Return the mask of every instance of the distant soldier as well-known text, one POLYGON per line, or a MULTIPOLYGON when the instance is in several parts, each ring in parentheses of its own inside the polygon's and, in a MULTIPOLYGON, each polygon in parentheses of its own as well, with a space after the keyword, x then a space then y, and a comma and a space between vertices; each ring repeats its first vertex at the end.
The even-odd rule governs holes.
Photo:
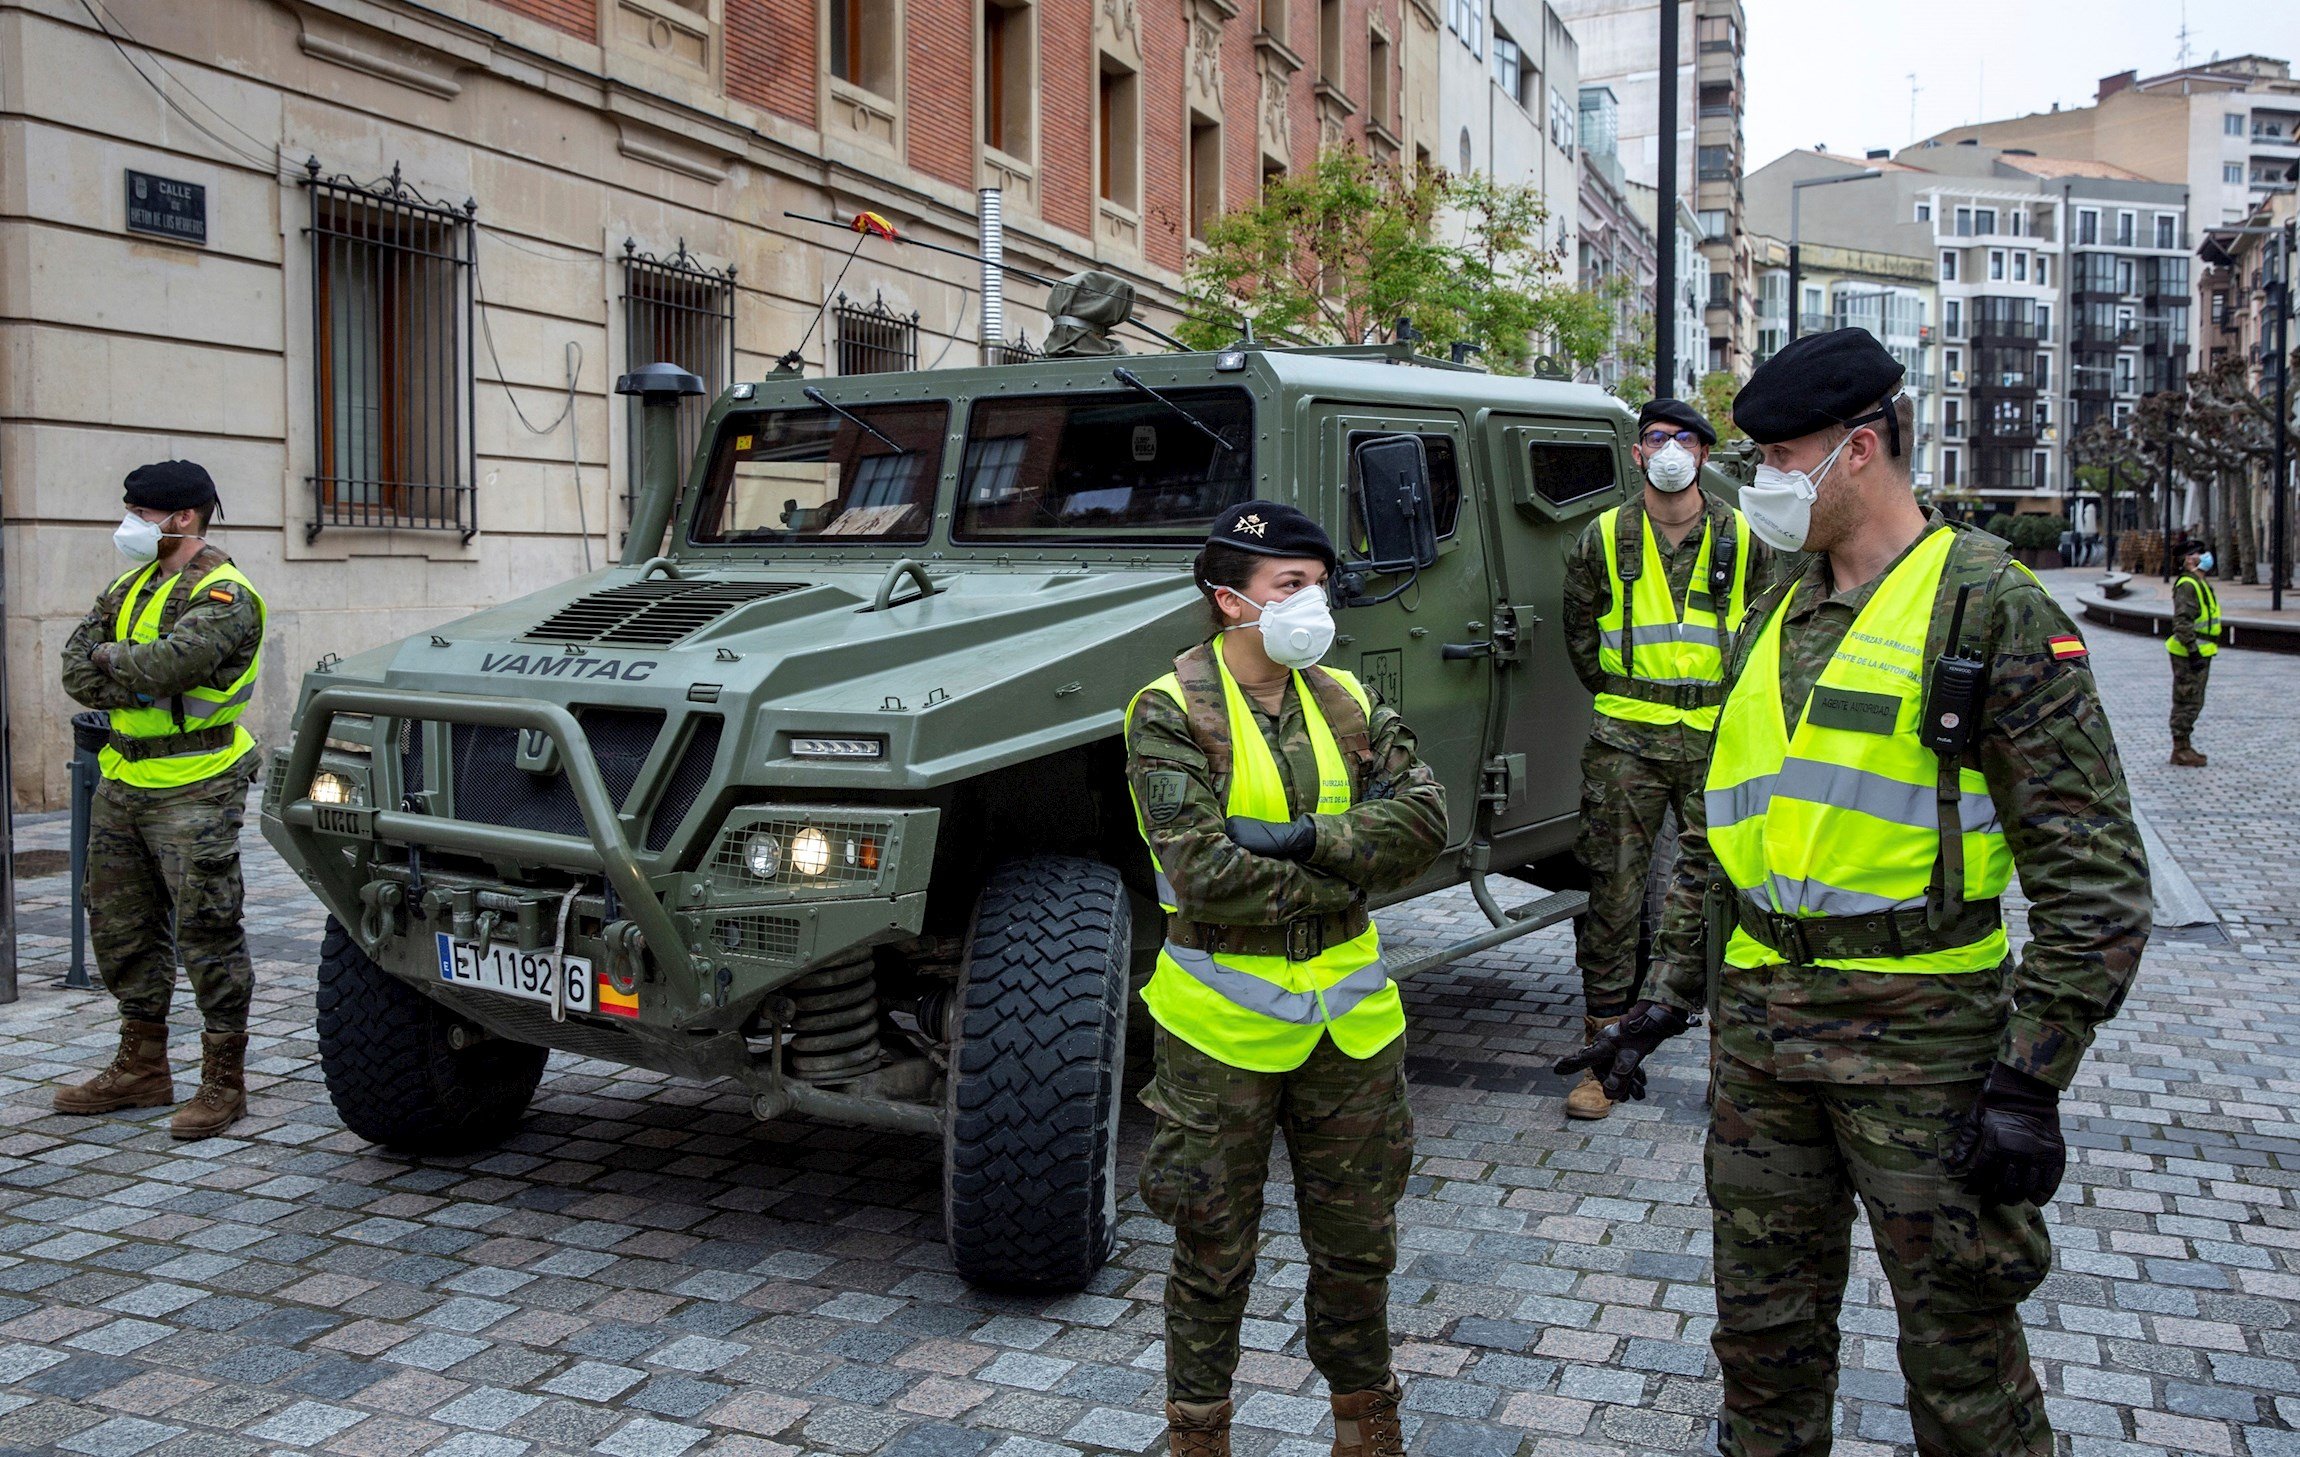
MULTIPOLYGON (((1767 581, 1766 553, 1736 509, 1702 490, 1697 480, 1717 435, 1709 421, 1684 401, 1656 398, 1641 408, 1634 456, 1645 478, 1641 494, 1591 521, 1567 566, 1563 590, 1563 628, 1570 660, 1595 699, 1595 717, 1582 760, 1581 823, 1575 852, 1591 877, 1589 908, 1576 922, 1576 958, 1582 979, 1587 1037, 1619 1018, 1635 996, 1640 928, 1655 845, 1669 810, 1685 822, 1687 802, 1699 794, 1722 696, 1723 651, 1746 606, 1748 587, 1767 581)), ((1595 1077, 1585 1076, 1566 1096, 1568 1117, 1602 1119, 1613 1106, 1595 1077)))
POLYGON ((2173 585, 2173 630, 2167 641, 2173 677, 2170 729, 2173 746, 2168 763, 2182 767, 2205 767, 2209 757, 2191 746, 2191 736, 2205 700, 2212 659, 2218 652, 2222 626, 2218 599, 2206 576, 2214 569, 2214 553, 2192 541, 2181 547, 2180 572, 2173 585))
POLYGON ((1722 1452, 1734 1457, 1829 1451, 1855 1199, 1864 1206, 1899 1318, 1899 1356, 1917 1449, 1928 1457, 2049 1457, 2055 1447, 2017 1309, 2050 1271, 2050 1245, 2042 1213, 2066 1169, 2057 1098, 2133 982, 2151 921, 2148 867, 2085 644, 2043 586, 1992 536, 1949 525, 1913 499, 1910 464, 1914 419, 1900 364, 1865 330, 1835 330, 1794 341, 1758 368, 1735 402, 1735 419, 1765 454, 1740 504, 1751 526, 1779 551, 1812 551, 1804 571, 1760 596, 1735 644, 1703 797, 1686 832, 1645 999, 1557 1070, 1594 1069, 1614 1098, 1643 1094, 1643 1060, 1712 1005, 1714 1107, 1706 1155, 1723 1400, 1722 1452), (2002 899, 2019 871, 2030 935, 2017 962, 2010 953, 2002 899), (1703 901, 1714 909, 1715 986, 1703 937, 1703 901))
POLYGON ((1404 1457, 1388 1325, 1388 1278, 1396 1259, 1396 1209, 1412 1165, 1412 1119, 1403 1067, 1405 1015, 1366 902, 1417 881, 1445 846, 1444 789, 1418 756, 1412 731, 1345 671, 1316 666, 1335 638, 1326 590, 1336 551, 1318 523, 1292 506, 1248 500, 1218 517, 1194 573, 1214 619, 1214 634, 1133 699, 1126 718, 1127 774, 1167 915, 1166 942, 1142 998, 1158 1025, 1155 1075, 1141 1097, 1158 1117, 1139 1180, 1146 1205, 1175 1229, 1165 1296, 1169 1442, 1172 1457, 1230 1457, 1231 1386, 1253 1274, 1273 1133, 1284 1129, 1307 1269, 1306 1352, 1331 1389, 1336 1457, 1404 1457))
POLYGON ((242 924, 243 884, 238 845, 246 793, 260 762, 254 737, 241 724, 258 672, 266 609, 251 583, 204 535, 220 502, 208 471, 187 460, 141 466, 125 478, 126 512, 113 540, 134 566, 106 589, 62 650, 62 678, 68 694, 86 707, 109 710, 110 729, 92 814, 85 887, 90 929, 103 981, 121 1005, 122 1039, 113 1061, 91 1081, 58 1089, 52 1102, 58 1112, 85 1114, 174 1103, 166 1024, 179 954, 204 1017, 202 1080, 197 1093, 169 1123, 173 1136, 190 1140, 220 1133, 245 1113, 244 1055, 253 976, 242 924))

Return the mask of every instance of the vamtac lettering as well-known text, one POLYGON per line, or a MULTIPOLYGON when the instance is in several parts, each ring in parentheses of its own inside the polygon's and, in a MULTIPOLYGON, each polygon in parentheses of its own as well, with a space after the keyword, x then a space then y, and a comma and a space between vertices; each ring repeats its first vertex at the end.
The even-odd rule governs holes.
POLYGON ((610 679, 627 682, 646 681, 660 664, 658 660, 629 660, 609 658, 569 657, 535 654, 498 653, 483 655, 481 672, 513 674, 535 678, 610 679))

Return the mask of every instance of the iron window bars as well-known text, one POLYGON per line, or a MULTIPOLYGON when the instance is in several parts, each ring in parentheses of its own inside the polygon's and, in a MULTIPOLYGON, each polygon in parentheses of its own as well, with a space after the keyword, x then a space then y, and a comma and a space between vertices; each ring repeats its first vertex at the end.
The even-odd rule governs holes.
POLYGON ((989 363, 996 365, 1023 364, 1043 358, 1042 350, 1030 342, 1026 331, 1018 331, 1015 341, 992 344, 989 351, 989 363))
MULTIPOLYGON (((680 402, 678 420, 680 462, 691 461, 697 447, 702 423, 716 398, 732 380, 734 368, 735 268, 711 269, 693 257, 681 241, 668 259, 640 251, 632 238, 624 241, 624 316, 627 370, 666 361, 696 374, 704 383, 704 393, 680 402)), ((637 486, 642 476, 640 400, 630 398, 624 500, 626 522, 635 513, 637 486)))
POLYGON ((315 440, 312 517, 305 530, 309 542, 328 526, 457 531, 466 544, 477 531, 474 448, 471 417, 474 374, 471 323, 476 201, 458 206, 432 201, 406 184, 396 163, 389 178, 364 186, 345 176, 323 177, 316 156, 306 163, 312 254, 312 364, 315 440))
POLYGON ((919 314, 915 311, 905 318, 887 307, 880 295, 867 307, 853 303, 841 292, 834 313, 837 374, 841 376, 913 370, 917 367, 919 314))

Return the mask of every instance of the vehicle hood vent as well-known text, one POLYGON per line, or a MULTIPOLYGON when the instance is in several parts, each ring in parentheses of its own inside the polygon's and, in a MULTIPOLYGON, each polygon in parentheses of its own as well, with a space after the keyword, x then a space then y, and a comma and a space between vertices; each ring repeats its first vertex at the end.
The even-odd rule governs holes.
POLYGON ((523 635, 524 640, 570 644, 662 648, 671 646, 748 603, 800 590, 803 584, 786 582, 647 580, 614 587, 573 600, 523 635))

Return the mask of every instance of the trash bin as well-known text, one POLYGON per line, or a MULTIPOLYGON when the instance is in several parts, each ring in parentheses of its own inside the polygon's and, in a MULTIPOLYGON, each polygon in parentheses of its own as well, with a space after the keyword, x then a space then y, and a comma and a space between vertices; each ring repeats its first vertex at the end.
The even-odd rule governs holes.
POLYGON ((91 710, 75 714, 71 720, 74 750, 69 769, 70 813, 70 894, 72 937, 71 959, 64 983, 67 988, 85 989, 92 986, 86 963, 86 932, 84 888, 93 798, 101 773, 98 755, 109 737, 109 717, 104 712, 91 710))

